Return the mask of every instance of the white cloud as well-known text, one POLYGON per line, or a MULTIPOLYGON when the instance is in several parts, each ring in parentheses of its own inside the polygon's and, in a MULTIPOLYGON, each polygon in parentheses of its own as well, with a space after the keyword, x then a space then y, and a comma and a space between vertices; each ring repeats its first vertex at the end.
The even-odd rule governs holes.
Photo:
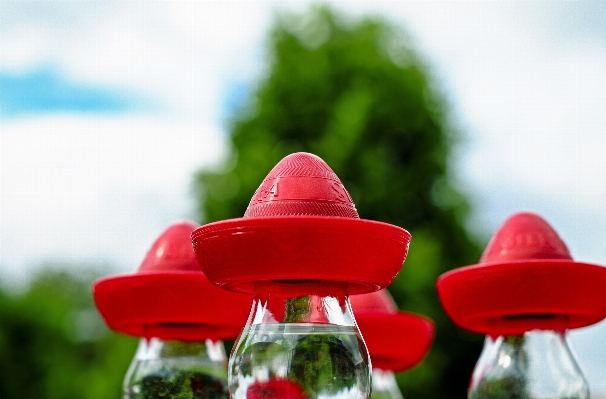
POLYGON ((592 52, 561 51, 541 60, 529 60, 521 67, 512 66, 511 76, 505 83, 499 80, 504 75, 476 75, 474 82, 470 76, 460 87, 461 107, 468 121, 473 124, 476 143, 463 162, 468 178, 478 184, 490 187, 498 184, 515 186, 521 191, 546 198, 563 206, 575 206, 591 212, 605 211, 603 200, 606 196, 606 161, 602 155, 606 150, 606 117, 602 111, 606 106, 606 79, 602 71, 606 69, 606 49, 597 48, 592 52))
POLYGON ((4 271, 20 277, 27 267, 48 257, 54 258, 103 260, 124 264, 126 259, 137 264, 154 238, 170 223, 178 219, 190 217, 193 213, 189 190, 193 173, 196 169, 218 162, 225 151, 225 143, 215 125, 145 117, 104 118, 57 115, 53 116, 3 122, 2 128, 0 189, 2 193, 0 215, 2 222, 2 265, 11 269, 4 271))

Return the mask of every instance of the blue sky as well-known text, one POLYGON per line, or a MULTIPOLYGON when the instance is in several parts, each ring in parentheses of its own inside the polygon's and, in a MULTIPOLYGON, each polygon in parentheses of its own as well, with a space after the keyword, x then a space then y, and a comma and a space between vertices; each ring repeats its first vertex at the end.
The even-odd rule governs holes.
POLYGON ((0 73, 0 116, 4 118, 19 117, 29 114, 37 115, 55 112, 92 113, 106 113, 110 114, 131 112, 137 104, 136 100, 119 89, 112 90, 107 88, 101 88, 69 81, 56 70, 49 67, 44 67, 17 74, 10 74, 0 73))
MULTIPOLYGON (((46 259, 61 260, 74 264, 110 264, 117 272, 134 270, 152 241, 170 222, 192 216, 191 177, 195 169, 217 165, 225 151, 225 118, 263 72, 264 41, 274 13, 284 9, 303 10, 309 2, 249 2, 232 3, 91 1, 83 3, 57 1, 49 2, 1 2, 0 8, 0 281, 7 285, 19 285, 46 259)), ((606 120, 606 4, 602 2, 378 2, 333 3, 353 15, 380 14, 405 27, 451 104, 453 121, 465 136, 452 161, 453 172, 461 187, 468 192, 475 208, 470 228, 485 239, 512 213, 526 208, 542 214, 558 231, 577 260, 606 264, 606 120)), ((601 372, 606 366, 599 353, 606 353, 606 327, 602 324, 573 334, 573 340, 595 391, 606 391, 601 372)))

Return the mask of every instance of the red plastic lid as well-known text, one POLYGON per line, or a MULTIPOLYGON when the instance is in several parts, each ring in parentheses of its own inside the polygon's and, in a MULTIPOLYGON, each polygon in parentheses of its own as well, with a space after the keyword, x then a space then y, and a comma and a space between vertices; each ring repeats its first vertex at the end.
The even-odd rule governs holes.
POLYGON ((349 294, 372 292, 388 286, 399 272, 406 257, 411 236, 406 230, 390 224, 360 219, 351 198, 337 176, 321 158, 309 153, 295 153, 286 157, 275 166, 256 191, 243 218, 227 220, 208 224, 197 229, 191 236, 198 261, 210 281, 228 290, 253 293, 256 281, 272 282, 273 292, 293 294, 299 289, 303 295, 313 290, 331 289, 335 284, 345 288, 349 294))
POLYGON ((92 288, 96 306, 109 327, 115 331, 146 338, 157 337, 162 339, 199 340, 212 339, 214 340, 236 338, 250 313, 251 300, 250 296, 231 293, 212 285, 200 270, 191 247, 190 235, 197 225, 191 222, 182 222, 171 225, 154 243, 136 273, 106 277, 94 282, 92 288))
POLYGON ((551 226, 537 214, 522 212, 511 216, 495 234, 482 255, 479 265, 464 267, 450 271, 440 276, 437 282, 438 293, 443 306, 450 317, 459 327, 475 332, 494 335, 516 335, 534 329, 562 330, 583 327, 599 322, 606 316, 606 267, 573 261, 566 246, 551 226))
POLYGON ((409 369, 420 363, 429 351, 432 344, 435 330, 434 323, 428 318, 412 313, 398 311, 396 304, 385 289, 374 293, 350 296, 350 301, 354 315, 370 354, 374 368, 399 372, 409 369))

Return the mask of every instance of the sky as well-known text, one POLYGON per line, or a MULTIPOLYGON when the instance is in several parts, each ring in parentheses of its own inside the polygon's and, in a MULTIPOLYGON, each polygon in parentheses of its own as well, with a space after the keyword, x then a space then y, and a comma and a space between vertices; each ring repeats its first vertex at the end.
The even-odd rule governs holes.
MULTIPOLYGON (((119 273, 135 270, 154 239, 173 221, 193 218, 192 175, 197 170, 218 165, 227 149, 225 119, 264 72, 265 39, 273 17, 280 12, 306 10, 310 2, 181 2, 65 1, 37 2, 0 0, 0 282, 5 286, 21 286, 31 274, 49 262, 63 262, 83 268, 102 264, 119 273)), ((435 82, 451 106, 453 121, 464 137, 450 162, 455 178, 472 203, 473 214, 468 227, 485 241, 511 213, 526 209, 539 213, 554 226, 577 260, 606 265, 606 91, 606 2, 336 2, 331 5, 351 16, 380 15, 403 27, 430 69, 435 82)), ((594 393, 606 391, 601 373, 606 367, 606 322, 570 334, 594 393)))

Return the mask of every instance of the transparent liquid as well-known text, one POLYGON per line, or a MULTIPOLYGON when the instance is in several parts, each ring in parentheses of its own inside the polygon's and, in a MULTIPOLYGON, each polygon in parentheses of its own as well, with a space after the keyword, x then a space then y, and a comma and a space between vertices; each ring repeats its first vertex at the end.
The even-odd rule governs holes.
POLYGON ((239 340, 230 357, 228 383, 230 392, 234 399, 254 399, 272 397, 283 399, 367 399, 370 394, 371 381, 369 360, 365 345, 354 327, 307 323, 271 323, 252 325, 244 329, 239 340))
POLYGON ((178 357, 176 358, 169 358, 145 360, 140 360, 136 362, 129 381, 125 389, 123 399, 228 399, 226 371, 223 363, 214 362, 196 357, 178 357))

